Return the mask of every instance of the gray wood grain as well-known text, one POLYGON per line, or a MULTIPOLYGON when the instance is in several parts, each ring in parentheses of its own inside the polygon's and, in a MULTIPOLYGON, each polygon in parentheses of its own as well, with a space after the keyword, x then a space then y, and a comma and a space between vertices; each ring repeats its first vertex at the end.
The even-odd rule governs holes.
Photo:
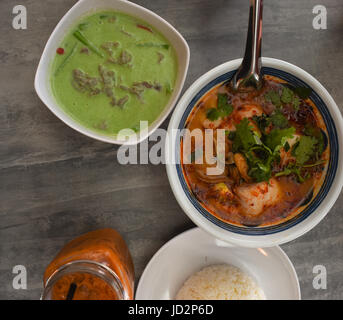
MULTIPOLYGON (((144 165, 121 166, 116 161, 117 148, 85 137, 66 126, 51 113, 38 99, 33 88, 34 75, 43 47, 54 27, 64 14, 76 1, 72 0, 24 0, 20 2, 28 9, 28 30, 16 31, 11 27, 13 0, 1 0, 0 5, 0 202, 0 299, 38 299, 41 293, 43 271, 52 258, 66 242, 85 232, 104 227, 116 228, 126 239, 133 256, 138 280, 147 262, 164 243, 179 233, 193 226, 176 202, 169 186, 164 166, 144 165), (12 267, 17 264, 26 265, 28 272, 28 290, 14 290, 12 286, 12 267)), ((320 1, 328 9, 328 29, 317 31, 312 28, 312 8, 319 2, 315 0, 291 0, 279 1, 265 0, 263 55, 282 59, 298 65, 312 74, 327 88, 342 109, 343 99, 342 80, 343 76, 342 54, 343 50, 343 4, 341 0, 320 1)), ((185 37, 191 47, 191 62, 185 89, 199 76, 218 64, 243 56, 248 14, 248 1, 236 0, 135 0, 140 4, 156 12, 173 24, 185 37)), ((327 217, 313 230, 297 240, 282 246, 294 264, 300 279, 303 299, 343 299, 343 217, 342 213, 343 201, 342 195, 327 217), (328 273, 328 290, 314 290, 312 284, 313 276, 312 267, 319 264, 326 266, 328 273)), ((168 119, 162 126, 167 127, 168 119)))

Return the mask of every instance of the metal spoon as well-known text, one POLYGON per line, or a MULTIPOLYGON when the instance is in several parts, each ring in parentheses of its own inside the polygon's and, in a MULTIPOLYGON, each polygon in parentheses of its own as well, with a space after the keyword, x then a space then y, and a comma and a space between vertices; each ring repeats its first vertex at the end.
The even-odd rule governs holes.
POLYGON ((249 23, 246 46, 245 53, 242 63, 230 82, 230 85, 234 90, 245 91, 257 90, 261 88, 263 83, 261 72, 261 54, 262 32, 262 22, 263 0, 250 0, 250 6, 249 23))

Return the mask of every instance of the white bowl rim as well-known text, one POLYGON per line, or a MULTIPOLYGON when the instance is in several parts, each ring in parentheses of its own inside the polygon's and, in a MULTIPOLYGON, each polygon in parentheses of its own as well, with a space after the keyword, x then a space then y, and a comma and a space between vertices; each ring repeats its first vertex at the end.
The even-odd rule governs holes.
POLYGON ((326 105, 334 121, 338 135, 339 150, 338 159, 338 166, 334 180, 328 193, 317 209, 313 212, 304 220, 286 230, 271 234, 263 235, 244 235, 225 230, 211 222, 199 213, 187 197, 183 190, 177 175, 175 160, 175 138, 173 141, 171 131, 177 129, 184 111, 194 96, 206 85, 221 75, 238 68, 243 59, 238 59, 227 62, 216 67, 200 77, 185 93, 178 103, 174 111, 168 127, 168 138, 166 142, 166 168, 169 181, 173 192, 179 204, 183 210, 194 223, 218 239, 231 243, 238 246, 251 247, 269 247, 279 245, 293 240, 301 236, 312 229, 323 219, 333 206, 341 191, 343 184, 343 137, 338 133, 343 132, 343 121, 342 116, 336 103, 326 89, 312 76, 301 68, 287 62, 277 59, 264 57, 262 60, 262 66, 278 69, 289 73, 297 77, 313 88, 326 105))
POLYGON ((188 72, 190 56, 190 50, 186 41, 180 33, 168 22, 160 16, 150 10, 139 5, 126 0, 100 0, 95 3, 90 0, 80 0, 74 4, 58 23, 48 39, 39 62, 36 73, 34 83, 34 87, 37 94, 40 99, 52 113, 67 125, 77 131, 89 137, 103 142, 120 145, 132 145, 137 144, 149 137, 163 122, 169 115, 173 109, 182 91, 186 78, 188 72), (172 96, 158 118, 149 125, 148 129, 133 135, 134 139, 123 140, 117 139, 114 136, 102 134, 87 128, 75 120, 69 115, 56 103, 53 105, 48 102, 45 96, 47 95, 52 96, 51 92, 42 88, 41 83, 44 79, 45 72, 43 71, 44 67, 48 64, 51 59, 46 51, 52 47, 56 47, 54 40, 60 33, 60 29, 74 12, 81 11, 74 23, 88 12, 82 9, 82 5, 87 5, 88 1, 93 3, 93 10, 88 10, 89 12, 96 11, 103 9, 111 9, 116 10, 116 5, 120 5, 120 11, 125 13, 125 7, 134 12, 129 14, 138 18, 146 21, 160 32, 170 41, 170 37, 161 31, 161 27, 168 29, 168 31, 178 42, 180 46, 180 50, 175 49, 178 59, 183 56, 183 61, 178 61, 179 66, 178 77, 172 96), (143 18, 138 15, 143 15, 152 19, 143 18), (183 67, 181 72, 180 64, 183 67))
MULTIPOLYGON (((146 266, 139 280, 135 295, 135 299, 139 300, 144 291, 143 283, 149 272, 151 268, 165 251, 177 240, 190 234, 197 233, 204 230, 198 227, 194 227, 183 232, 177 235, 168 241, 155 253, 146 266)), ((273 251, 279 256, 280 260, 283 260, 285 266, 287 265, 288 268, 297 290, 297 299, 301 301, 301 290, 297 273, 293 264, 288 255, 284 252, 280 246, 275 246, 267 248, 273 251)))

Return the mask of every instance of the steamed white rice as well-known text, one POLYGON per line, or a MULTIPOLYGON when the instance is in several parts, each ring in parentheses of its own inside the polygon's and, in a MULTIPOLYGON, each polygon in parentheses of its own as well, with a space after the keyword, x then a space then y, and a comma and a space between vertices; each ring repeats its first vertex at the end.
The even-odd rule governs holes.
POLYGON ((263 291, 251 277, 236 267, 229 265, 214 265, 205 268, 188 278, 176 296, 176 300, 266 300, 265 295, 263 291))

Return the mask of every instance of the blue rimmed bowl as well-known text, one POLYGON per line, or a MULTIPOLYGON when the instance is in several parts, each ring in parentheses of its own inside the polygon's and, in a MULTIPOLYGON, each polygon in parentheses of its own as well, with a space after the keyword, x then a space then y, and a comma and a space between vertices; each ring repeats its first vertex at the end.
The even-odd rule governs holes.
POLYGON ((313 77, 302 69, 284 61, 270 58, 263 58, 263 73, 280 78, 296 86, 308 87, 312 89, 311 99, 315 104, 321 114, 326 126, 328 135, 328 142, 330 146, 330 159, 323 184, 311 202, 292 218, 279 224, 265 227, 247 227, 234 225, 220 220, 204 208, 190 190, 183 174, 180 158, 180 141, 182 137, 179 133, 186 125, 187 118, 200 98, 214 87, 230 79, 241 63, 241 59, 234 60, 223 64, 213 69, 198 79, 187 91, 177 105, 170 122, 168 130, 168 138, 166 142, 166 165, 168 177, 175 197, 184 211, 194 223, 217 238, 239 246, 252 247, 270 247, 294 240, 310 230, 320 222, 330 210, 340 194, 343 184, 343 122, 341 114, 334 100, 324 87, 313 77))

